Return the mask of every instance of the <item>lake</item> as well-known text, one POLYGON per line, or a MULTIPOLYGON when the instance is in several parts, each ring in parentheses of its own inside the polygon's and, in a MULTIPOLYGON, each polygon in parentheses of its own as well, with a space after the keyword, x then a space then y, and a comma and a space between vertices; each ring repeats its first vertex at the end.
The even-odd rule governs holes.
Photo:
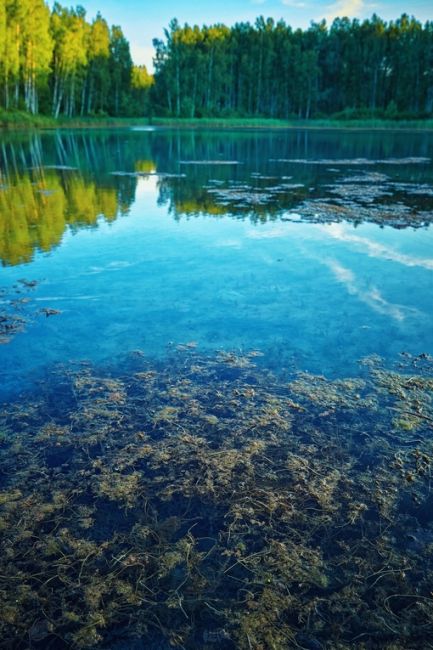
POLYGON ((234 648, 428 648, 433 630, 432 597, 433 501, 431 490, 433 399, 433 133, 414 131, 285 130, 198 131, 140 128, 4 134, 0 151, 0 257, 2 264, 0 323, 0 468, 0 504, 4 510, 0 634, 12 648, 234 648))

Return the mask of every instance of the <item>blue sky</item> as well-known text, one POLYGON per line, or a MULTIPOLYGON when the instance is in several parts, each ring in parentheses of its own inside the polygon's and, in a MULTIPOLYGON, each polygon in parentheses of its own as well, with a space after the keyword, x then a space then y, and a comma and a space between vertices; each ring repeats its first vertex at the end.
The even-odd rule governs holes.
POLYGON ((75 3, 61 0, 61 4, 82 4, 87 12, 87 19, 91 20, 99 10, 109 24, 119 24, 130 43, 132 56, 136 64, 146 64, 151 70, 152 52, 152 37, 163 37, 163 30, 174 16, 182 23, 203 24, 224 23, 228 25, 243 21, 253 22, 257 16, 273 17, 277 20, 281 18, 294 27, 307 27, 311 21, 319 21, 325 17, 329 23, 335 17, 344 15, 361 19, 369 17, 374 13, 386 20, 395 19, 405 12, 415 16, 422 22, 433 19, 433 0, 415 0, 411 2, 391 2, 387 0, 320 0, 316 1, 308 0, 226 0, 222 2, 214 2, 207 0, 189 0, 185 1, 161 0, 150 2, 143 0, 79 0, 75 3))

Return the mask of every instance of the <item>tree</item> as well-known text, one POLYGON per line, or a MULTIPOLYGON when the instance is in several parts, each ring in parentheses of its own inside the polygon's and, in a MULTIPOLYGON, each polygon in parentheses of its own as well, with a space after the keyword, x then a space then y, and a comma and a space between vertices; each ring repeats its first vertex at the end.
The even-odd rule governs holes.
POLYGON ((64 8, 56 1, 51 17, 51 33, 54 40, 53 75, 52 114, 57 118, 63 105, 64 114, 70 117, 75 113, 76 89, 80 79, 79 75, 83 76, 84 69, 87 63, 87 44, 88 25, 85 20, 85 10, 81 7, 69 10, 64 8))
POLYGON ((127 107, 127 97, 131 82, 132 66, 132 61, 128 42, 125 38, 121 29, 118 25, 111 27, 109 51, 109 66, 111 77, 111 94, 112 99, 109 105, 109 110, 111 114, 118 115, 125 111, 127 107))
POLYGON ((99 13, 92 23, 88 33, 87 59, 88 63, 86 78, 83 87, 83 93, 81 105, 81 114, 91 114, 96 111, 102 112, 107 109, 107 101, 110 84, 110 69, 109 65, 110 49, 110 32, 106 22, 99 13))
POLYGON ((50 14, 46 0, 0 0, 0 106, 37 113, 41 107, 55 116, 80 114, 143 115, 152 111, 177 116, 250 115, 287 118, 294 115, 304 119, 315 115, 344 112, 348 115, 407 116, 430 115, 433 110, 433 22, 423 25, 412 16, 405 14, 388 24, 376 15, 362 22, 344 17, 336 18, 328 29, 325 21, 311 24, 309 29, 293 29, 282 20, 277 23, 272 19, 261 16, 253 23, 238 23, 229 28, 221 24, 198 26, 180 25, 175 18, 170 22, 162 40, 155 39, 155 76, 151 76, 143 66, 133 66, 128 43, 119 25, 110 27, 99 13, 91 23, 86 21, 86 12, 81 6, 67 9, 56 1, 50 14))
POLYGON ((150 91, 154 83, 154 77, 148 73, 146 66, 142 65, 143 66, 133 66, 131 74, 131 85, 132 105, 131 107, 134 113, 138 115, 148 115, 150 110, 150 91))
POLYGON ((7 51, 6 47, 7 39, 7 26, 6 3, 1 0, 0 3, 0 82, 6 90, 6 61, 7 51))
POLYGON ((6 108, 13 106, 18 107, 19 103, 20 62, 22 47, 22 28, 25 17, 26 5, 20 0, 5 0, 6 12, 6 24, 4 54, 4 64, 5 104, 6 108), (13 89, 13 96, 10 95, 11 85, 13 89))
POLYGON ((22 74, 24 89, 24 96, 25 106, 28 111, 34 114, 38 113, 38 87, 46 83, 51 63, 53 48, 53 42, 49 31, 50 19, 49 9, 42 0, 31 0, 27 6, 26 17, 23 25, 22 46, 22 74))

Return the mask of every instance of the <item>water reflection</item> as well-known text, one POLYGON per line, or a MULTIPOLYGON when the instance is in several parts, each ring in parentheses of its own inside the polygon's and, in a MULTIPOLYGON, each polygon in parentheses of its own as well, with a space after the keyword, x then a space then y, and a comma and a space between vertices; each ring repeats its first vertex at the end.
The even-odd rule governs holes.
MULTIPOLYGON (((0 257, 3 265, 14 265, 32 261, 36 249, 47 253, 60 243, 67 227, 74 231, 84 227, 96 227, 99 219, 110 222, 127 213, 135 198, 136 178, 115 179, 108 175, 101 176, 99 172, 101 162, 113 159, 106 150, 96 146, 92 139, 71 134, 49 136, 32 135, 27 141, 14 138, 2 144, 0 159, 0 257)), ((153 170, 153 162, 137 160, 137 169, 153 170)))
POLYGON ((418 311, 399 304, 394 304, 385 299, 380 290, 375 286, 364 286, 362 281, 359 280, 354 272, 333 259, 328 259, 323 261, 332 272, 337 280, 346 288, 349 294, 355 296, 373 310, 390 318, 397 321, 403 321, 409 315, 422 316, 418 311))
POLYGON ((1 147, 0 248, 3 284, 8 292, 21 279, 38 280, 29 304, 18 315, 27 327, 3 306, 5 329, 0 378, 2 390, 14 393, 48 366, 68 358, 100 361, 137 348, 152 356, 164 356, 168 343, 195 340, 206 350, 258 348, 265 353, 268 365, 278 371, 295 363, 298 367, 334 376, 357 371, 355 359, 375 352, 393 359, 402 350, 431 352, 431 231, 419 231, 432 213, 432 164, 426 161, 408 163, 408 159, 428 158, 433 136, 422 134, 384 134, 273 132, 138 132, 128 130, 7 135, 1 147), (404 227, 405 232, 364 223, 355 231, 354 224, 364 220, 404 227), (316 161, 322 156, 336 165, 283 162, 291 159, 316 161), (377 162, 366 166, 340 162, 361 159, 377 162), (50 319, 41 308, 62 312, 50 319), (12 338, 8 325, 14 326, 19 335, 12 338))
POLYGON ((384 245, 362 236, 356 235, 346 230, 344 226, 340 224, 332 224, 326 227, 320 227, 322 232, 327 235, 339 241, 354 244, 373 258, 384 259, 392 261, 408 267, 420 267, 427 270, 433 270, 433 258, 423 258, 402 253, 389 246, 384 245))
POLYGON ((229 215, 250 219, 254 223, 278 219, 297 221, 301 219, 324 223, 347 220, 357 223, 367 220, 398 227, 427 225, 433 216, 433 174, 429 156, 430 134, 388 134, 352 133, 279 131, 269 132, 186 132, 166 131, 134 132, 125 130, 93 133, 72 131, 29 135, 15 134, 5 137, 0 152, 0 257, 4 266, 30 262, 36 250, 47 252, 59 244, 67 228, 96 227, 99 218, 109 221, 126 214, 135 201, 138 178, 156 175, 157 203, 165 206, 175 220, 206 215, 217 217, 229 215), (319 151, 324 164, 317 165, 319 151))
POLYGON ((15 265, 31 261, 36 249, 46 253, 59 244, 67 227, 73 230, 82 227, 96 226, 99 218, 111 221, 121 214, 126 214, 128 204, 119 197, 117 188, 100 186, 95 181, 72 170, 60 170, 38 168, 13 175, 0 192, 0 257, 4 265, 15 265))

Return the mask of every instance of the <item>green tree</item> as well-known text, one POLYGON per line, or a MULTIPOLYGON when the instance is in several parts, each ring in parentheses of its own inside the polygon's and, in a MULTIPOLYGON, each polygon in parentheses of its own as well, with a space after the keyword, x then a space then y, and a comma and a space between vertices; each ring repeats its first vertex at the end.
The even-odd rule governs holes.
POLYGON ((150 91, 154 83, 154 77, 148 73, 146 66, 142 65, 143 66, 133 66, 131 74, 131 87, 132 105, 131 107, 135 115, 149 115, 150 109, 150 91))
POLYGON ((6 68, 5 70, 7 52, 6 47, 7 40, 6 39, 7 30, 6 11, 6 4, 4 0, 0 0, 0 83, 4 88, 6 85, 6 68))
POLYGON ((88 62, 87 72, 83 88, 83 92, 81 106, 81 114, 91 114, 95 112, 102 112, 107 110, 108 95, 110 87, 110 69, 109 65, 110 47, 110 32, 106 22, 99 13, 93 21, 89 30, 87 58, 88 62))
POLYGON ((128 101, 128 96, 131 84, 132 72, 132 61, 130 53, 129 44, 119 26, 113 26, 111 29, 109 51, 109 66, 111 77, 111 100, 109 104, 109 110, 111 114, 118 115, 127 113, 128 101))
POLYGON ((81 7, 69 10, 62 7, 59 3, 55 3, 51 17, 51 33, 54 40, 52 112, 57 118, 63 106, 63 112, 70 117, 75 114, 76 93, 77 87, 82 80, 85 67, 87 63, 87 36, 89 27, 85 20, 85 10, 81 7))
POLYGON ((41 0, 31 0, 28 4, 23 26, 22 45, 22 74, 25 106, 27 110, 34 114, 38 112, 38 88, 47 82, 53 50, 53 42, 50 33, 50 14, 47 5, 41 0))
POLYGON ((18 0, 5 0, 6 10, 6 22, 4 54, 4 74, 5 104, 6 108, 13 107, 18 107, 19 103, 20 77, 20 64, 22 48, 22 30, 25 19, 26 7, 24 1, 18 0))

